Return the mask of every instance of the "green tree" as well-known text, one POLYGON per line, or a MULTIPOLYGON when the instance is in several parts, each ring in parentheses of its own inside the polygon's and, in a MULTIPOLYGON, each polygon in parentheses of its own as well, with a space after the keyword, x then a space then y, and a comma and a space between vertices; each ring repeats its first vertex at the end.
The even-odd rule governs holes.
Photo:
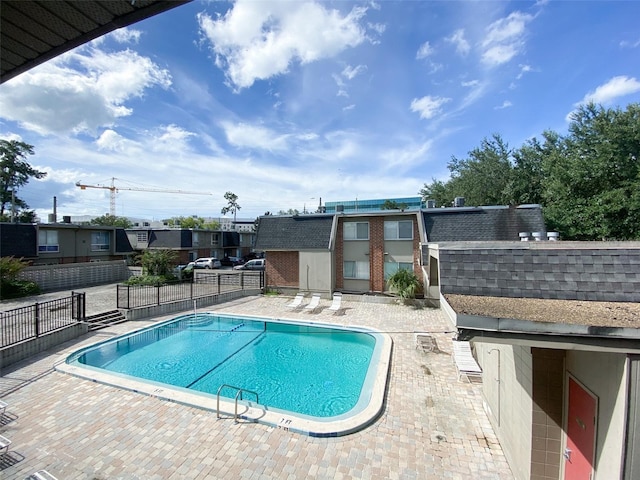
POLYGON ((452 192, 449 183, 433 178, 431 184, 424 184, 424 186, 418 193, 424 201, 429 200, 434 200, 438 206, 444 206, 451 205, 455 196, 452 192))
POLYGON ((108 214, 91 219, 90 223, 91 225, 110 226, 114 226, 124 228, 130 228, 134 225, 130 220, 125 217, 120 217, 108 214))
POLYGON ((220 229, 220 222, 212 220, 207 222, 205 221, 202 227, 202 229, 215 231, 220 229))
POLYGON ((168 249, 162 249, 160 250, 145 250, 141 257, 141 263, 144 273, 149 276, 164 277, 172 277, 172 270, 177 258, 176 252, 168 249))
POLYGON ((236 221, 236 214, 241 208, 239 204, 237 203, 238 197, 237 195, 229 191, 224 194, 224 197, 228 202, 227 206, 223 207, 221 211, 222 214, 225 215, 230 212, 234 214, 234 225, 236 221))
POLYGON ((474 206, 485 205, 497 205, 512 204, 512 199, 507 197, 512 176, 511 152, 508 146, 498 134, 494 134, 491 139, 483 139, 480 147, 472 150, 468 154, 470 158, 464 159, 452 158, 448 165, 451 175, 450 188, 455 197, 465 197, 465 204, 474 206))
POLYGON ((170 226, 174 227, 178 227, 188 229, 218 230, 220 227, 220 223, 216 221, 207 221, 203 218, 195 215, 187 217, 181 216, 163 220, 166 223, 170 226))
POLYGON ((30 166, 26 160, 28 155, 34 155, 33 146, 21 141, 0 139, 0 217, 5 221, 9 215, 5 215, 6 205, 12 203, 23 211, 28 209, 27 203, 16 195, 16 191, 28 183, 31 178, 40 179, 46 177, 46 172, 39 171, 30 166))
POLYGON ((408 205, 405 203, 397 203, 396 201, 387 199, 383 203, 381 207, 382 210, 399 210, 403 211, 407 209, 408 205))
POLYGON ((278 215, 298 215, 300 214, 299 210, 290 208, 287 211, 281 210, 278 212, 278 215))
POLYGON ((640 119, 640 104, 630 104, 624 112, 618 109, 606 109, 592 104, 579 107, 572 115, 568 133, 557 150, 545 156, 543 164, 546 180, 543 196, 545 203, 545 218, 551 228, 558 230, 563 238, 581 240, 597 240, 606 239, 627 240, 640 238, 640 119))

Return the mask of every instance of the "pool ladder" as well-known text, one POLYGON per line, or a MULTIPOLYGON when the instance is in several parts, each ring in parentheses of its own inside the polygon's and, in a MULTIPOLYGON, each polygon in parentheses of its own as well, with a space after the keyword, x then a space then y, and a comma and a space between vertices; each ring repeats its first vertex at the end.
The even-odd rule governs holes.
POLYGON ((256 403, 259 403, 259 399, 257 393, 250 390, 241 388, 226 384, 222 384, 219 388, 217 392, 217 417, 218 419, 222 418, 220 414, 220 394, 222 389, 226 387, 237 391, 235 398, 234 421, 237 422, 239 417, 238 416, 238 401, 243 399, 243 392, 249 393, 255 395, 256 399, 256 403))

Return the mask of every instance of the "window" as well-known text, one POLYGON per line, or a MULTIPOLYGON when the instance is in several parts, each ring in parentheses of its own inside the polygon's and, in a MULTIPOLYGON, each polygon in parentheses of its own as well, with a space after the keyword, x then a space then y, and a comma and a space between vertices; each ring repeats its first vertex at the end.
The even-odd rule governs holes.
POLYGON ((58 232, 51 230, 39 230, 38 237, 39 235, 38 244, 38 252, 44 253, 49 252, 59 252, 58 237, 58 232))
POLYGON ((413 240, 413 223, 410 219, 406 221, 384 221, 384 232, 385 240, 413 240))
POLYGON ((413 271, 413 264, 410 262, 384 262, 384 276, 385 280, 395 273, 400 270, 406 270, 413 271))
POLYGON ((369 262, 363 261, 344 261, 343 267, 344 269, 344 278, 356 279, 369 280, 370 276, 369 269, 369 262))
POLYGON ((213 233, 211 237, 211 245, 217 246, 219 243, 219 234, 217 233, 213 233))
POLYGON ((369 240, 369 222, 344 222, 344 240, 369 240))
POLYGON ((198 246, 199 244, 199 232, 192 232, 192 245, 194 246, 198 246))
POLYGON ((109 236, 109 232, 92 232, 91 237, 91 251, 109 251, 110 247, 109 236))
POLYGON ((144 243, 148 242, 148 232, 146 231, 142 232, 138 232, 136 233, 136 237, 138 242, 144 242, 144 243))

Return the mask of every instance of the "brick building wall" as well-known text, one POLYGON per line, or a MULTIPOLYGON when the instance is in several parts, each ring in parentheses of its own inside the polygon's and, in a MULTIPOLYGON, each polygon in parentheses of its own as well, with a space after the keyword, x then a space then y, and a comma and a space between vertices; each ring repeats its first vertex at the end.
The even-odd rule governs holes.
POLYGON ((268 258, 266 265, 266 280, 267 286, 284 287, 299 287, 299 252, 295 251, 281 252, 276 252, 272 251, 267 254, 268 258))

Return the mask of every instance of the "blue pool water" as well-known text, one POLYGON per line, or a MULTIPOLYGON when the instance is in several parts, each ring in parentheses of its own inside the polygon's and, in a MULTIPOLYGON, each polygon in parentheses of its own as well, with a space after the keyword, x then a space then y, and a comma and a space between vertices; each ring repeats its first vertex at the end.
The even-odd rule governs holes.
MULTIPOLYGON (((258 393, 259 404, 315 417, 331 417, 343 414, 354 408, 362 395, 376 341, 374 335, 363 332, 290 323, 262 321, 254 319, 202 313, 197 315, 186 315, 127 336, 117 338, 79 352, 67 361, 116 373, 215 395, 223 383, 258 393)), ((220 394, 233 399, 238 390, 223 388, 220 394)), ((245 400, 256 400, 246 393, 245 400)))

